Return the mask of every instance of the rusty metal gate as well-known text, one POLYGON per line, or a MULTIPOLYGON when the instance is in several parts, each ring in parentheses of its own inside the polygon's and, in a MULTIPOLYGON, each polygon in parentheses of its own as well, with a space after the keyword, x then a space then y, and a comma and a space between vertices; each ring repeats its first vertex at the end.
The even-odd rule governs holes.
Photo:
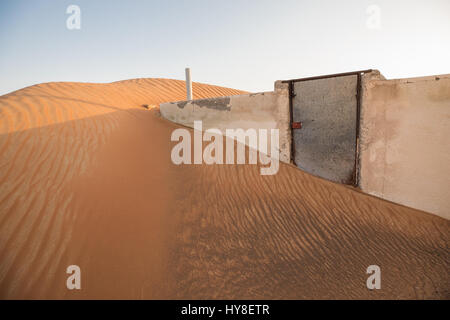
POLYGON ((351 72, 282 81, 289 84, 290 100, 290 109, 292 140, 291 151, 293 162, 301 169, 314 175, 336 182, 353 185, 357 185, 357 144, 359 129, 361 90, 361 79, 363 74, 373 70, 364 70, 351 72))

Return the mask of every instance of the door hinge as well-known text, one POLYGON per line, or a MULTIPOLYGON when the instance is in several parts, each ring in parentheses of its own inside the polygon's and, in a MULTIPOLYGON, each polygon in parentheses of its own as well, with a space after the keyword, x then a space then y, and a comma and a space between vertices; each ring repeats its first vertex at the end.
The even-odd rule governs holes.
POLYGON ((289 96, 292 100, 296 95, 294 89, 294 84, 295 83, 291 82, 289 84, 289 96))

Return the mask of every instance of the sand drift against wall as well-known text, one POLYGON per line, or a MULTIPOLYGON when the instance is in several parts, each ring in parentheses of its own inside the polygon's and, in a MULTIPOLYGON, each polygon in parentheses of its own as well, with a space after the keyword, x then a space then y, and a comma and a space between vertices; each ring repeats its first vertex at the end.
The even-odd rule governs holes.
MULTIPOLYGON (((175 166, 170 159, 172 131, 180 127, 160 117, 156 108, 146 109, 141 105, 153 106, 163 102, 184 100, 184 82, 164 79, 138 79, 107 84, 51 83, 33 86, 0 97, 0 298, 123 298, 127 299, 182 298, 449 298, 449 221, 356 192, 352 189, 313 177, 283 162, 277 175, 261 176, 255 165, 207 165, 175 166), (370 291, 365 286, 367 265, 378 264, 382 270, 382 290, 370 291), (82 291, 69 291, 66 287, 66 267, 73 264, 80 266, 82 273, 82 291)), ((194 83, 193 91, 197 98, 233 95, 241 91, 194 83)))

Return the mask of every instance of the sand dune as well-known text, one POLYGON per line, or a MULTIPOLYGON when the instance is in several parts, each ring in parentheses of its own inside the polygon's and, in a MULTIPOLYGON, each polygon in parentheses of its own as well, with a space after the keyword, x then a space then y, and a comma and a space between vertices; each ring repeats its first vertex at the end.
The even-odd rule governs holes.
MULTIPOLYGON (((293 166, 282 164, 276 176, 261 176, 257 167, 248 165, 205 165, 175 166, 170 159, 170 134, 177 126, 159 117, 157 108, 146 110, 142 105, 157 105, 162 102, 184 100, 184 81, 160 79, 137 79, 106 84, 50 83, 33 86, 0 97, 0 298, 123 298, 127 299, 180 298, 450 298, 449 263, 449 221, 429 214, 384 201, 306 174, 293 166), (374 263, 382 268, 382 290, 369 291, 366 287, 366 267, 374 263), (69 291, 66 287, 66 267, 73 264, 79 265, 82 273, 82 290, 69 291)), ((194 83, 195 98, 238 94, 242 91, 194 83)))

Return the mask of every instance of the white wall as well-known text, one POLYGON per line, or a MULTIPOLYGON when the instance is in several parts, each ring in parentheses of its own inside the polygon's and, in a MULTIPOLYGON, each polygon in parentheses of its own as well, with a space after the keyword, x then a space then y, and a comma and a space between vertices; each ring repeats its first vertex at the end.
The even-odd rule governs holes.
POLYGON ((361 124, 360 161, 360 186, 363 191, 394 202, 433 213, 450 220, 450 74, 428 77, 394 80, 368 80, 364 82, 361 124))
MULTIPOLYGON (((362 101, 361 108, 359 149, 359 186, 362 191, 391 201, 435 214, 450 220, 450 75, 394 80, 385 80, 378 71, 363 75, 362 101)), ((247 129, 278 128, 280 132, 280 160, 289 163, 290 159, 291 131, 290 127, 288 86, 277 80, 274 92, 268 92, 190 101, 185 101, 161 104, 160 108, 162 116, 175 122, 192 128, 194 120, 203 120, 203 129, 216 128, 221 130, 238 128, 247 129)))
POLYGON ((226 129, 234 129, 241 128, 245 130, 250 129, 279 129, 279 134, 280 160, 284 162, 290 162, 290 145, 289 116, 289 104, 288 89, 287 85, 277 82, 274 92, 267 92, 196 100, 165 103, 160 105, 160 111, 163 117, 174 122, 193 128, 195 119, 203 121, 203 130, 211 128, 218 128, 224 135, 226 129))

